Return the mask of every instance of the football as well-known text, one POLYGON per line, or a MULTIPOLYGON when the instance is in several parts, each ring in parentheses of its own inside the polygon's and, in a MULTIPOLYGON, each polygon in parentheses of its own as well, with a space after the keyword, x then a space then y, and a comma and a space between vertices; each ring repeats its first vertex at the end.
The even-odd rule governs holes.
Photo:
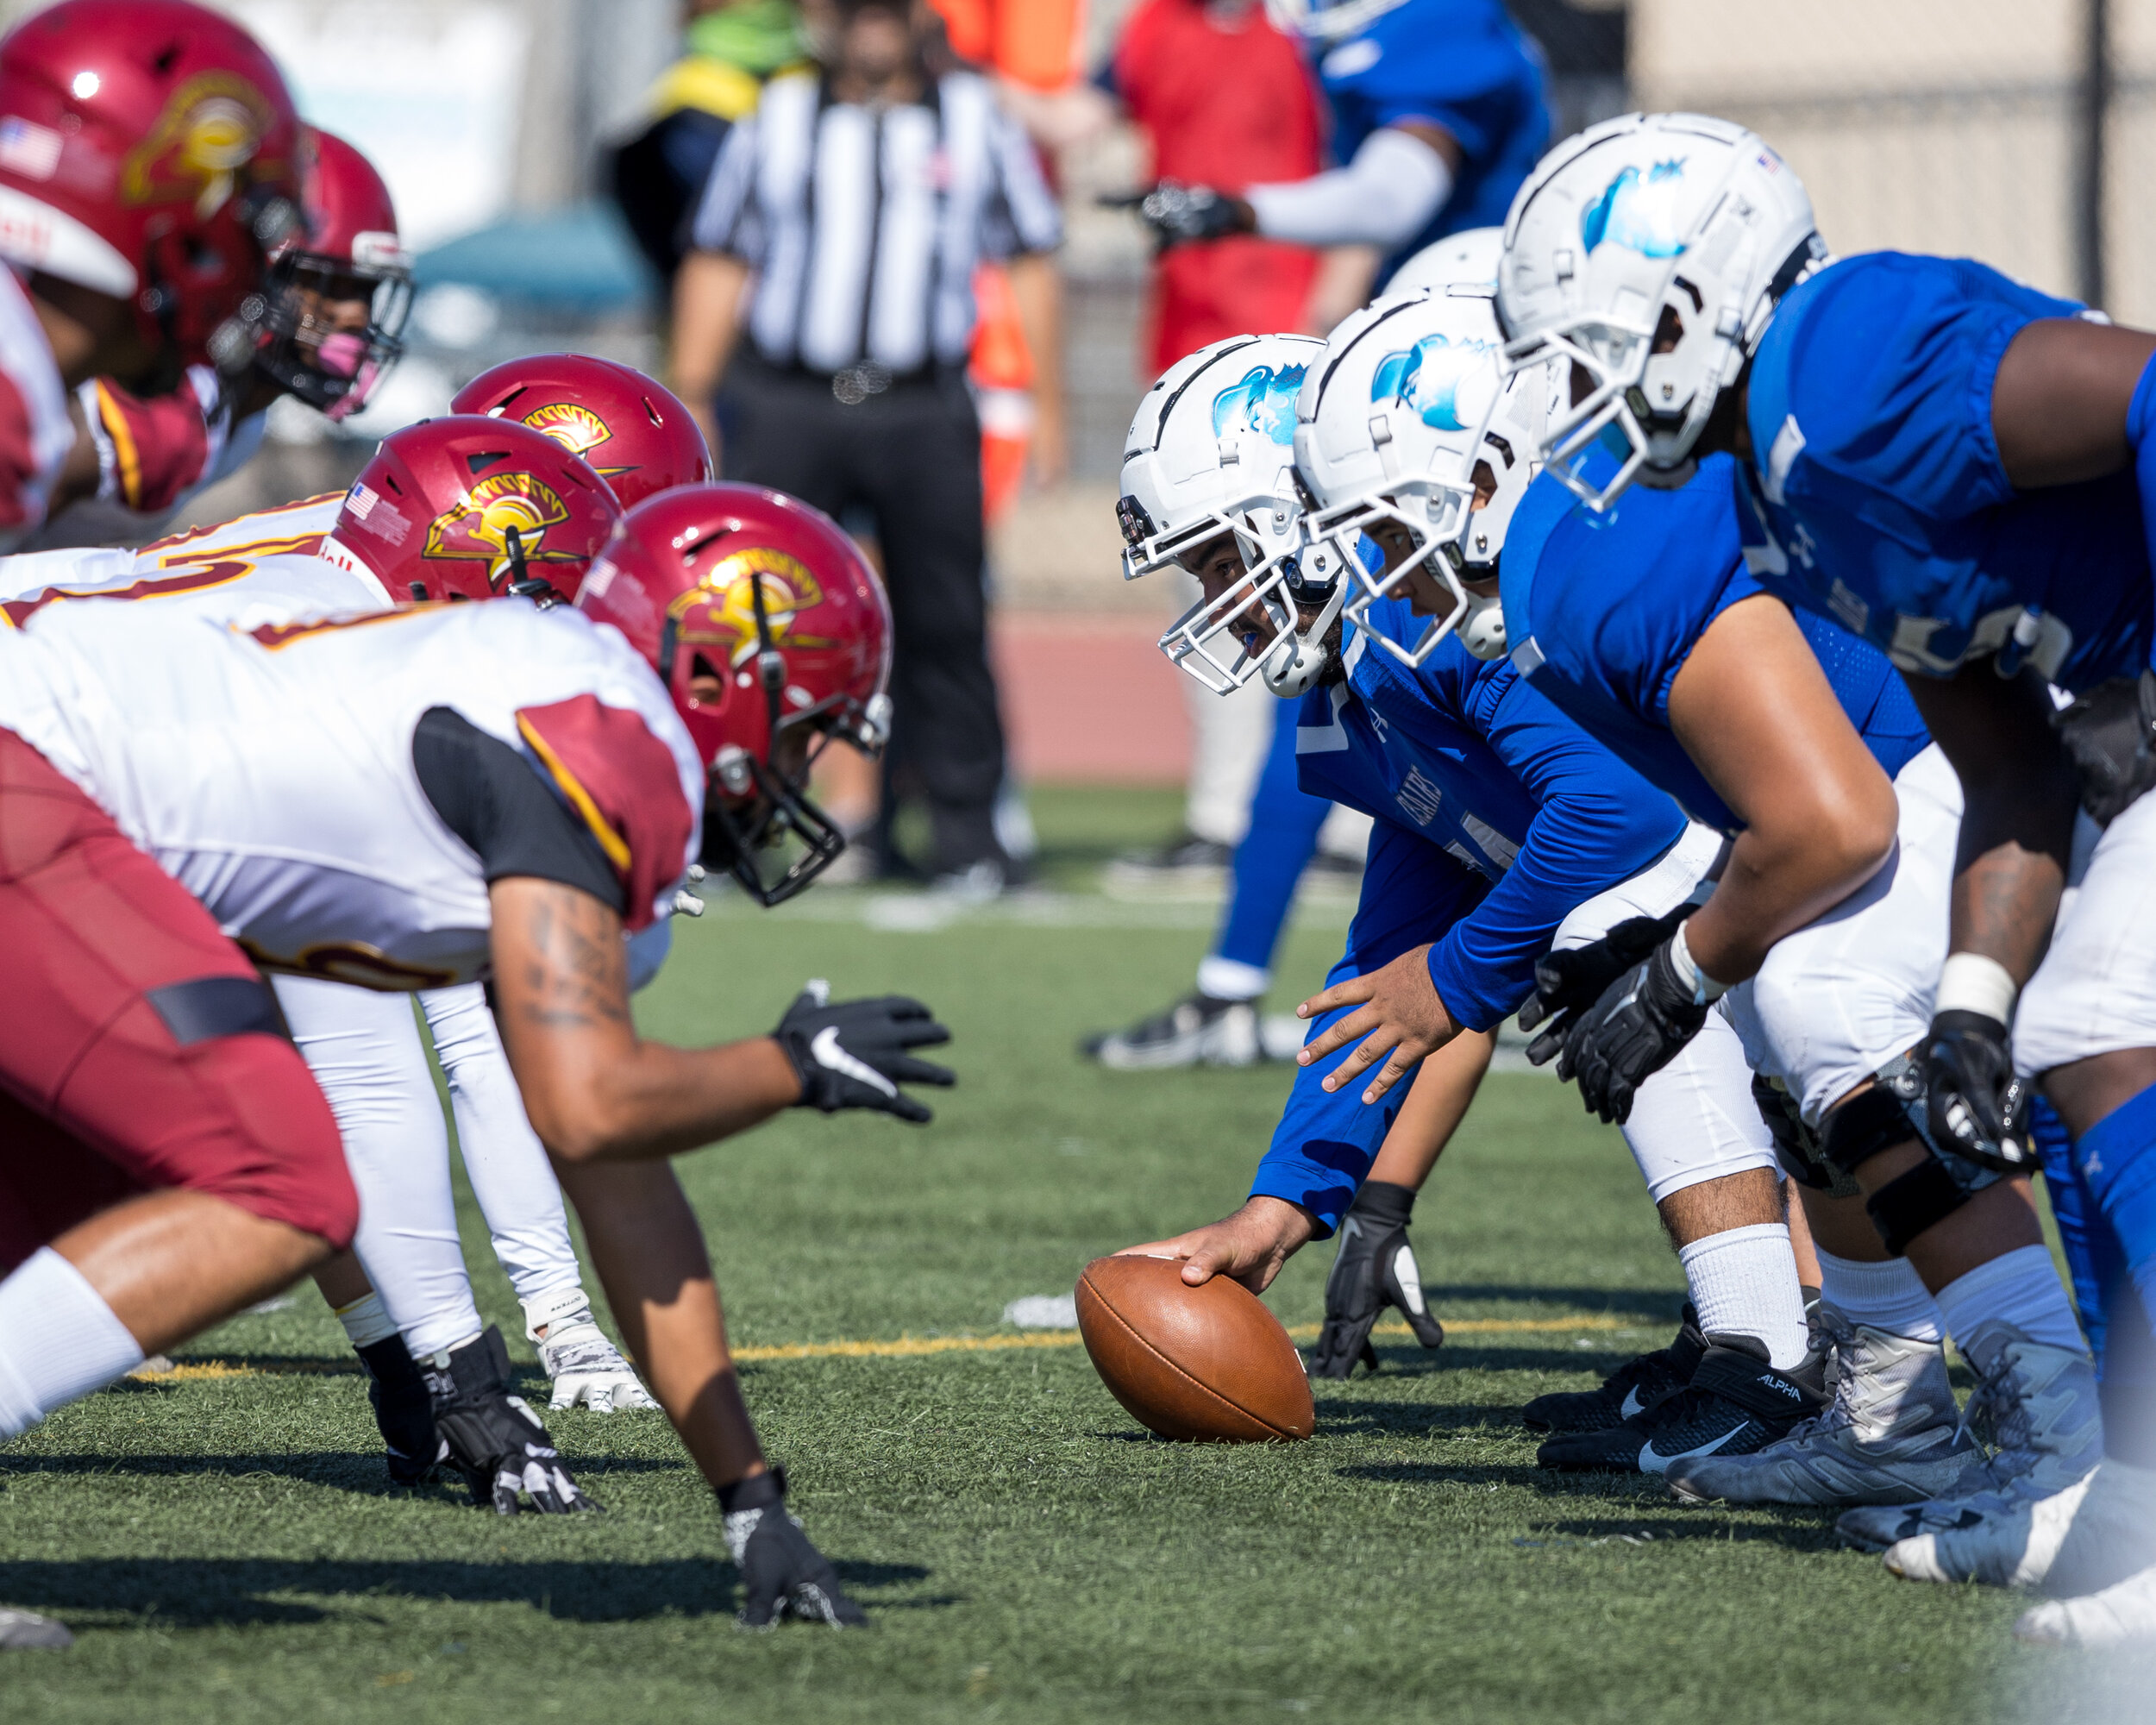
POLYGON ((1236 1282, 1221 1276, 1195 1288, 1182 1283, 1179 1261, 1138 1256, 1100 1258, 1087 1267, 1075 1290, 1079 1327, 1092 1362, 1109 1391, 1142 1424, 1163 1437, 1184 1441, 1252 1442, 1300 1440, 1314 1429, 1314 1408, 1306 1371, 1284 1328, 1261 1301, 1236 1282))

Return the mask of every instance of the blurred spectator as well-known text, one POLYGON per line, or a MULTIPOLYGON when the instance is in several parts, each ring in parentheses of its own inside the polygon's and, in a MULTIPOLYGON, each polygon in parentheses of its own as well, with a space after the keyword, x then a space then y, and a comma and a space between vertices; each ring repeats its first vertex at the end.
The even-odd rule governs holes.
POLYGON ((1086 0, 931 0, 943 23, 952 53, 994 77, 1005 106, 1044 151, 1054 153, 1105 129, 1114 118, 1111 104, 1083 79, 1086 0))
POLYGON ((807 60, 806 37, 793 0, 686 0, 684 53, 655 82, 647 99, 651 122, 641 134, 613 152, 609 166, 611 191, 641 250, 670 285, 687 248, 688 217, 731 125, 755 110, 764 79, 807 60))
POLYGON ((895 619, 894 721, 879 839, 884 856, 898 797, 917 791, 928 806, 936 877, 968 893, 998 890, 1009 873, 993 819, 1003 762, 1002 732, 987 651, 980 427, 964 375, 976 318, 971 277, 981 257, 1006 258, 1037 368, 1046 372, 1060 351, 1056 279, 1047 254, 1061 242, 1061 216, 1028 144, 981 76, 959 70, 932 77, 923 60, 934 15, 897 0, 837 0, 822 74, 774 78, 755 116, 736 123, 717 158, 677 284, 674 332, 674 386, 718 436, 709 407, 723 379, 731 433, 721 451, 727 477, 778 486, 837 516, 863 509, 874 516, 895 619))

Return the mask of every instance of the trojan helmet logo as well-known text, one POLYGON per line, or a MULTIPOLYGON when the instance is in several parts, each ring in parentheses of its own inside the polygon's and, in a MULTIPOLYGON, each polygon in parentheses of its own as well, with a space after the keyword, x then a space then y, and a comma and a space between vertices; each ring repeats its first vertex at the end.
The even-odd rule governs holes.
POLYGON ((821 586, 805 567, 790 555, 761 547, 733 553, 715 563, 695 588, 677 597, 669 610, 680 620, 690 606, 703 602, 704 619, 714 627, 707 631, 685 628, 680 637, 686 641, 725 648, 730 668, 743 665, 760 650, 755 611, 756 589, 761 588, 765 620, 774 646, 826 646, 829 643, 793 632, 797 616, 823 600, 821 586))
POLYGON ((520 423, 554 439, 572 454, 580 457, 611 437, 611 430, 594 411, 579 404, 561 401, 542 406, 522 417, 520 423))
POLYGON ((509 532, 516 531, 522 557, 527 563, 574 561, 575 552, 564 549, 549 549, 543 544, 547 529, 567 521, 570 512, 557 492, 534 474, 518 472, 491 475, 476 482, 462 500, 429 524, 423 557, 486 561, 490 584, 499 580, 511 568, 509 532))
POLYGON ((175 92, 146 138, 128 156, 123 166, 122 189, 125 201, 138 204, 172 203, 191 198, 197 219, 208 220, 235 193, 242 170, 250 164, 275 120, 267 103, 252 85, 235 73, 210 71, 190 79, 175 92))

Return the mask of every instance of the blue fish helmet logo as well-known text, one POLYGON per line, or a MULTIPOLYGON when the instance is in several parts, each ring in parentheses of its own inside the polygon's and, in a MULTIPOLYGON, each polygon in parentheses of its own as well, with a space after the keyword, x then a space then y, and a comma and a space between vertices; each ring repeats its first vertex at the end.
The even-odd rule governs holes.
POLYGON ((1484 385, 1474 392, 1480 397, 1496 386, 1494 342, 1467 337, 1456 340, 1438 332, 1420 339, 1413 348, 1388 354, 1379 362, 1372 377, 1371 402, 1407 406, 1417 413, 1426 427, 1442 431, 1467 431, 1481 423, 1480 407, 1466 408, 1460 399, 1463 386, 1484 385))
POLYGON ((1637 166, 1626 166, 1582 215, 1582 237, 1589 254, 1605 242, 1618 244, 1652 259, 1677 257, 1684 250, 1684 161, 1681 159, 1655 163, 1643 172, 1637 166))
POLYGON ((1276 367, 1263 365, 1250 369, 1243 378, 1215 396, 1213 405, 1213 426, 1216 439, 1238 430, 1259 434, 1282 448, 1292 448, 1296 420, 1296 403, 1303 385, 1307 367, 1298 365, 1276 367))

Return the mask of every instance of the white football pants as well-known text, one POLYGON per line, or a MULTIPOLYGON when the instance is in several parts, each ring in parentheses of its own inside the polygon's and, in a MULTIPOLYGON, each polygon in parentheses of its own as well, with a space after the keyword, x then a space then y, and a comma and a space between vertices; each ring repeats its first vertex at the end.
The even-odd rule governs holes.
POLYGON ((1811 924, 1777 943, 1755 978, 1730 990, 1722 1003, 1755 1070, 1782 1081, 1814 1129, 1824 1113, 1918 1043, 1927 1030, 1948 941, 1949 898, 1962 809, 1960 782, 1936 743, 1907 762, 1894 781, 1899 808, 1896 850, 1880 871, 1863 888, 1811 924))
MULTIPOLYGON (((448 1152, 448 1130, 411 997, 316 979, 278 976, 273 982, 288 1024, 337 1120, 362 1212, 354 1247, 367 1276, 415 1356, 445 1349, 480 1331, 457 1228, 448 1152)), ((468 984, 420 995, 449 1083, 466 1167, 499 1258, 523 1302, 580 1280, 561 1195, 544 1151, 528 1122, 479 985, 468 984)))
POLYGON ((2069 880, 2045 957, 2020 998, 2011 1033, 2016 1069, 2024 1076, 2036 1076, 2063 1064, 2121 1050, 2156 1046, 2156 795, 2143 795, 2103 830, 2084 813, 2078 816, 2069 880))
MULTIPOLYGON (((1655 1203, 1687 1187, 1758 1168, 1779 1169, 1773 1142, 1751 1090, 1752 1072, 1736 1032, 1720 1013, 1714 1013, 1677 1057, 1639 1087, 1629 1118, 1621 1129, 1655 1203)), ((1552 944, 1557 950, 1586 944, 1629 917, 1662 917, 1688 901, 1704 902, 1724 848, 1724 837, 1712 828, 1695 822, 1670 850, 1643 873, 1581 905, 1561 925, 1552 944)))

